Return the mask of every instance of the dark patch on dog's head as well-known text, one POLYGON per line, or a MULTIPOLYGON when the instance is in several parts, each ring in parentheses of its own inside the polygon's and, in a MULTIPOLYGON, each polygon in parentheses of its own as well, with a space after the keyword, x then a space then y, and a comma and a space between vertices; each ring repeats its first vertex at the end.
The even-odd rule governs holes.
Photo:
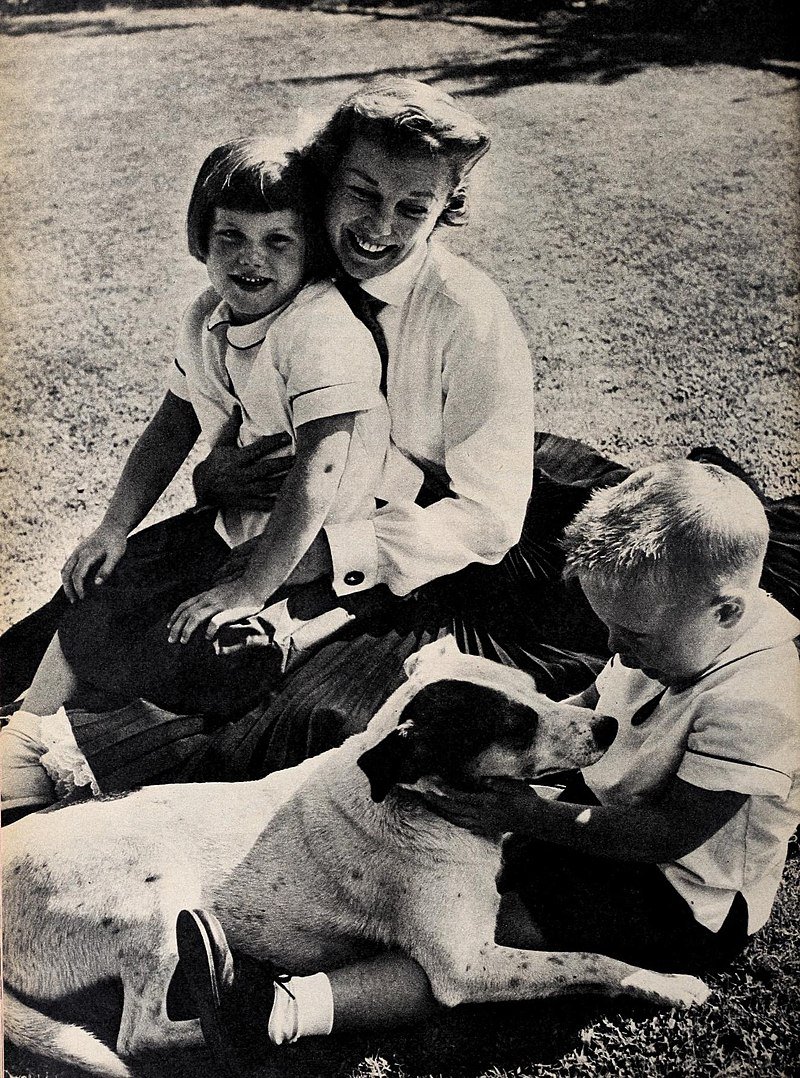
POLYGON ((376 802, 383 801, 391 788, 399 782, 412 783, 424 776, 435 775, 457 786, 464 775, 467 764, 491 745, 497 743, 521 750, 529 745, 535 732, 538 716, 533 708, 512 700, 500 691, 466 681, 442 680, 426 686, 411 699, 401 715, 398 726, 377 745, 363 753, 358 762, 370 781, 371 795, 376 802))

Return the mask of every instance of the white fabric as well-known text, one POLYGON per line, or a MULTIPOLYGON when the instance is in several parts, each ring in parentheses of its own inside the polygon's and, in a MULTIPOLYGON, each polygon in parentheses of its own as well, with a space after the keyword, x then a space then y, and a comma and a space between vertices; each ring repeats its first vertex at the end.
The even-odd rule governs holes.
POLYGON ((637 727, 629 721, 642 705, 663 691, 664 686, 639 671, 624 667, 615 656, 597 679, 598 712, 616 717, 620 724, 616 740, 600 761, 582 771, 586 782, 603 804, 636 804, 655 800, 674 775, 702 789, 738 792, 749 798, 734 818, 704 844, 676 862, 658 866, 691 907, 697 920, 713 931, 720 929, 737 891, 743 893, 749 909, 749 932, 755 932, 768 918, 780 880, 789 838, 800 821, 800 664, 792 640, 800 631, 800 623, 775 601, 762 593, 758 618, 695 684, 679 692, 669 687, 650 718, 637 727))
POLYGON ((1 796, 6 809, 52 802, 53 798, 61 799, 81 788, 90 787, 93 794, 99 797, 100 791, 88 762, 76 742, 66 711, 62 706, 57 713, 43 717, 21 710, 14 713, 0 733, 0 755, 3 777, 1 796))
POLYGON ((284 985, 276 985, 273 1004, 268 1023, 268 1035, 273 1044, 290 1043, 307 1036, 326 1036, 330 1034, 333 1025, 334 1003, 331 985, 327 975, 321 972, 313 975, 290 978, 284 985))
MULTIPOLYGON (((255 322, 240 326, 230 324, 230 310, 213 289, 208 289, 193 302, 184 317, 167 387, 178 396, 192 402, 205 437, 213 444, 237 403, 243 409, 239 443, 246 446, 266 434, 287 432, 295 442, 297 427, 317 419, 354 412, 356 416, 347 462, 329 520, 336 521, 367 515, 374 509, 375 497, 383 497, 383 470, 389 442, 388 408, 380 390, 381 363, 372 335, 350 310, 338 290, 329 282, 319 282, 306 286, 291 304, 255 322)), ((217 531, 233 547, 263 531, 268 514, 257 510, 223 510, 218 517, 217 531)), ((422 480, 417 472, 416 489, 422 480)))
POLYGON ((475 562, 494 564, 518 541, 531 488, 534 422, 531 361, 526 342, 502 293, 485 274, 433 242, 421 248, 388 274, 363 283, 363 289, 388 305, 377 315, 386 337, 389 354, 387 391, 393 441, 405 458, 439 478, 454 495, 424 509, 414 504, 413 496, 393 495, 389 503, 370 518, 326 528, 334 566, 334 588, 341 595, 382 583, 401 596, 425 583, 475 562))

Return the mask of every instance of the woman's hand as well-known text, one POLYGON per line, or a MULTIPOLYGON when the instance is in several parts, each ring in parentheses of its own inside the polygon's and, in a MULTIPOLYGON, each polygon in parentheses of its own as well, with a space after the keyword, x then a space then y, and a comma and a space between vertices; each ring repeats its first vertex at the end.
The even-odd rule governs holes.
POLYGON ((85 597, 87 576, 93 574, 93 584, 100 587, 111 574, 125 552, 127 544, 126 535, 110 527, 101 524, 94 532, 80 541, 61 569, 61 578, 65 593, 71 604, 85 597))
POLYGON ((265 605, 264 597, 255 593, 241 577, 234 580, 221 583, 183 603, 175 610, 168 624, 168 641, 172 644, 177 643, 186 644, 198 628, 207 622, 205 635, 208 640, 212 640, 223 625, 242 620, 259 612, 265 605))
POLYGON ((285 478, 292 466, 294 458, 291 452, 278 455, 278 451, 291 447, 291 436, 285 433, 264 436, 244 447, 238 445, 237 437, 241 421, 241 409, 237 405, 208 457, 197 465, 193 475, 194 491, 199 504, 216 506, 220 508, 271 510, 285 478))
POLYGON ((505 778, 491 778, 483 780, 483 787, 475 792, 458 790, 443 784, 438 784, 438 790, 426 790, 422 795, 427 804, 438 814, 457 826, 465 828, 476 834, 494 838, 504 833, 534 831, 536 827, 536 821, 546 803, 540 799, 525 781, 505 778))

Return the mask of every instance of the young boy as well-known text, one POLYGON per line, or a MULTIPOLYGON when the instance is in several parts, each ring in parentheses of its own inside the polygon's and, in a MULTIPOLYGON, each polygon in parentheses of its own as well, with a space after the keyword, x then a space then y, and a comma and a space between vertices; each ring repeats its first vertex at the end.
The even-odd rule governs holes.
MULTIPOLYGON (((525 783, 498 779, 480 793, 451 790, 427 795, 430 805, 453 822, 479 832, 512 833, 507 866, 517 892, 503 895, 497 939, 509 945, 551 950, 589 950, 664 970, 708 970, 730 961, 768 918, 785 860, 788 840, 800 818, 800 666, 793 643, 800 624, 758 587, 769 534, 762 504, 743 482, 714 465, 673 461, 639 470, 619 486, 598 492, 566 531, 567 574, 578 579, 594 609, 608 627, 613 657, 591 688, 572 700, 616 717, 620 733, 602 760, 572 778, 558 800, 544 799, 525 783)), ((197 969, 206 955, 208 976, 191 982, 209 1042, 230 1056, 248 1039, 267 1045, 308 1033, 349 1031, 388 1021, 423 1017, 434 1005, 423 973, 412 961, 396 956, 287 983, 293 997, 271 985, 272 973, 231 965, 222 930, 209 914, 183 912, 178 939, 185 967, 197 969)))

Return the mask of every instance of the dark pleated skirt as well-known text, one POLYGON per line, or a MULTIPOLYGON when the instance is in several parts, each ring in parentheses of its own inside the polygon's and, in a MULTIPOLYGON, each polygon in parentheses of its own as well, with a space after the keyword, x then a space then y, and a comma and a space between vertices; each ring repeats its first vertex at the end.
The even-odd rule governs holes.
MULTIPOLYGON (((557 699, 588 686, 608 657, 605 629, 591 610, 576 582, 563 582, 559 540, 564 528, 596 488, 620 482, 629 471, 581 443, 542 433, 537 436, 534 484, 521 540, 497 566, 473 566, 419 590, 412 598, 381 602, 350 624, 344 633, 328 641, 274 687, 256 685, 255 699, 243 714, 233 715, 229 706, 212 704, 196 714, 178 714, 139 699, 119 709, 73 711, 74 731, 102 789, 109 793, 160 782, 252 779, 299 762, 336 745, 363 728, 403 678, 403 664, 421 645, 450 632, 463 652, 487 657, 531 672, 541 690, 557 699)), ((773 532, 763 586, 790 609, 797 609, 800 592, 797 556, 800 515, 797 498, 766 505, 773 532)), ((715 450, 699 450, 692 457, 736 468, 715 450)))

